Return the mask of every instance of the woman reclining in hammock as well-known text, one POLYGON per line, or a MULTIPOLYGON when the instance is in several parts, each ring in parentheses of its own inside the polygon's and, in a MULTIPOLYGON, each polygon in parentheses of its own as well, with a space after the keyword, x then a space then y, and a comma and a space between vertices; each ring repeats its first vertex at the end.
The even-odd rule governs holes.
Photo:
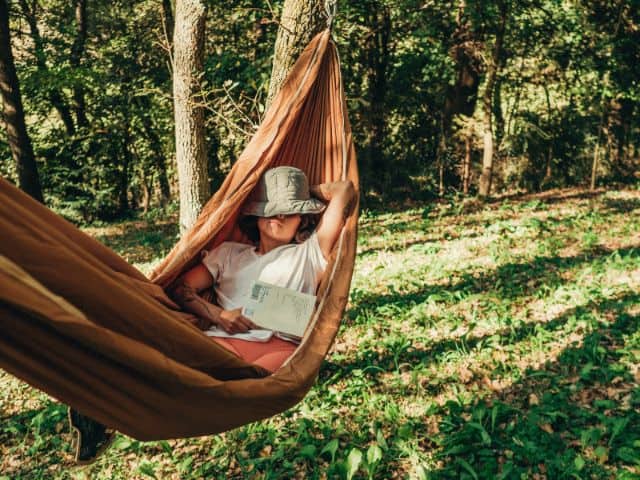
POLYGON ((205 254, 202 263, 184 274, 170 295, 183 309, 196 315, 200 320, 198 327, 205 329, 213 327, 212 335, 214 340, 246 361, 260 366, 272 372, 278 369, 295 350, 296 344, 273 335, 267 342, 246 340, 244 333, 256 327, 251 320, 242 315, 242 309, 248 296, 252 281, 259 280, 287 288, 314 295, 327 264, 327 260, 355 200, 355 191, 350 181, 336 182, 314 186, 310 192, 329 203, 325 206, 320 200, 311 197, 306 175, 295 167, 283 166, 268 170, 261 179, 251 199, 242 209, 241 228, 256 245, 232 242, 225 242, 205 254), (214 286, 218 305, 208 302, 197 294, 214 286), (311 216, 324 211, 316 229, 311 232, 311 216), (216 328, 227 333, 222 338, 215 333, 216 328))
MULTIPOLYGON (((241 225, 249 238, 256 243, 256 247, 242 243, 225 242, 205 255, 202 263, 184 274, 170 294, 183 309, 196 315, 199 320, 198 327, 204 330, 214 325, 229 334, 241 334, 256 326, 240 313, 252 280, 260 280, 314 295, 324 272, 330 252, 356 199, 353 185, 350 181, 329 183, 315 186, 310 190, 313 194, 328 202, 328 206, 311 196, 306 177, 302 171, 293 167, 277 167, 266 172, 260 181, 252 198, 242 209, 241 225), (209 303, 197 294, 214 286, 220 306, 209 303), (311 229, 311 216, 323 211, 323 215, 316 229, 305 239, 311 229)), ((213 337, 215 341, 248 362, 258 365, 272 372, 278 369, 296 348, 296 344, 274 336, 266 342, 255 342, 234 338, 213 337)), ((85 464, 94 461, 108 446, 115 436, 114 431, 73 409, 69 409, 69 421, 78 434, 76 441, 76 462, 85 464)))

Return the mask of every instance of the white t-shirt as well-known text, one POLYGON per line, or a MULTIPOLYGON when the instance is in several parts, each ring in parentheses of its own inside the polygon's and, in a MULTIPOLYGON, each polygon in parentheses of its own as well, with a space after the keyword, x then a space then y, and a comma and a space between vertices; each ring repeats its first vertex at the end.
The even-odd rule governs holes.
MULTIPOLYGON (((216 248, 204 254, 202 262, 213 276, 218 305, 225 310, 231 310, 243 307, 246 303, 252 281, 259 280, 301 292, 315 295, 318 282, 327 265, 318 241, 317 234, 314 232, 307 240, 299 244, 289 244, 278 247, 263 255, 257 254, 255 246, 234 242, 224 242, 216 248)), ((244 334, 237 334, 232 337, 250 339, 244 334)), ((256 341, 265 341, 262 337, 256 341)))

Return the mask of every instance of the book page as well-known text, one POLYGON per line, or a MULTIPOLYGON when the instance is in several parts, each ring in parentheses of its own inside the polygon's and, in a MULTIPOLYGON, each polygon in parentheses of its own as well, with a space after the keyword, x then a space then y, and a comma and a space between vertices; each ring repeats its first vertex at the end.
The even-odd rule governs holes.
POLYGON ((312 315, 315 305, 315 296, 260 281, 254 281, 251 286, 248 302, 243 309, 243 315, 249 318, 258 326, 296 337, 301 338, 312 315))

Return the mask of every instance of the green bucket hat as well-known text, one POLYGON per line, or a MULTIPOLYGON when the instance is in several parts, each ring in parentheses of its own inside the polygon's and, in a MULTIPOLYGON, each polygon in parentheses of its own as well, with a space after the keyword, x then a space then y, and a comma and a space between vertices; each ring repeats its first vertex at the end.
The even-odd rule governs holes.
POLYGON ((291 166, 281 166, 267 170, 261 178, 250 197, 241 210, 241 214, 263 217, 270 217, 282 214, 316 214, 322 212, 325 208, 325 204, 316 198, 311 198, 307 177, 302 170, 291 166))

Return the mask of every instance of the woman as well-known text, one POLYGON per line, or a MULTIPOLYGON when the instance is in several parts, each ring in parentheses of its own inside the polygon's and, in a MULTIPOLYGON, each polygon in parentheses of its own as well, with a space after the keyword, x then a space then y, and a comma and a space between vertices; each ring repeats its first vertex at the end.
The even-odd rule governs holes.
POLYGON ((265 342, 251 341, 242 334, 256 327, 251 320, 241 314, 252 280, 259 280, 314 295, 326 267, 329 256, 355 200, 355 189, 350 181, 328 183, 309 188, 305 174, 294 166, 275 167, 265 172, 252 196, 241 212, 244 216, 241 223, 249 237, 256 241, 255 246, 227 241, 204 255, 202 263, 184 274, 170 294, 183 309, 196 315, 200 319, 199 328, 206 329, 213 326, 214 340, 246 361, 260 366, 272 372, 278 369, 297 347, 294 342, 274 336, 265 342), (316 229, 304 241, 302 235, 309 222, 309 216, 324 212, 316 229), (214 286, 218 305, 206 301, 197 294, 214 286), (324 203, 311 197, 310 192, 327 202, 326 209, 324 203), (224 331, 223 338, 216 336, 216 329, 224 331))
MULTIPOLYGON (((183 308, 199 317, 198 326, 203 329, 215 326, 230 334, 231 338, 213 337, 215 341, 245 360, 273 372, 292 354, 296 347, 294 343, 275 337, 265 342, 253 342, 232 337, 256 326, 241 314, 241 307, 251 281, 258 279, 303 292, 314 294, 322 276, 330 253, 356 198, 353 185, 350 181, 322 184, 309 189, 306 177, 302 171, 293 167, 278 167, 265 172, 252 197, 242 210, 244 216, 241 222, 249 238, 256 242, 255 246, 233 242, 225 242, 205 255, 202 263, 184 274, 170 294, 183 308), (310 217, 323 211, 325 211, 316 228, 307 239, 303 238, 310 217), (197 294, 214 286, 220 306, 208 302, 197 294), (310 192, 326 202, 311 198, 310 192)), ((116 432, 70 408, 69 419, 72 428, 77 432, 75 457, 78 464, 90 464, 109 446, 116 432)))

